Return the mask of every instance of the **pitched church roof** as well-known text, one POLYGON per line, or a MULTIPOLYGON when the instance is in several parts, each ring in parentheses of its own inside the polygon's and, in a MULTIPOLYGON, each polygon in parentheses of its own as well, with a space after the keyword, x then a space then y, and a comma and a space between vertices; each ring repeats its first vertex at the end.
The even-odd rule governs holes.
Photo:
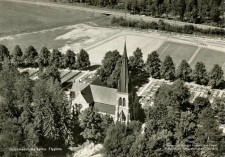
POLYGON ((84 83, 78 82, 74 82, 71 90, 75 92, 77 94, 78 93, 88 86, 89 85, 84 83))
MULTIPOLYGON (((71 90, 75 92, 76 93, 78 93, 88 86, 90 85, 88 84, 79 82, 75 82, 75 84, 74 82, 71 90)), ((104 86, 100 79, 98 78, 100 77, 96 77, 90 84, 100 86, 104 86)))
POLYGON ((103 86, 104 86, 99 77, 96 77, 90 84, 92 85, 103 86))
POLYGON ((115 105, 117 104, 116 95, 117 97, 117 90, 113 88, 103 87, 102 86, 90 85, 90 86, 92 93, 92 97, 93 95, 94 102, 98 102, 106 104, 115 105))
MULTIPOLYGON (((128 85, 129 81, 128 70, 128 59, 127 54, 126 43, 125 43, 123 56, 122 57, 122 62, 121 73, 120 78, 118 82, 118 89, 111 88, 105 87, 103 85, 99 78, 96 78, 93 82, 89 84, 79 83, 75 83, 72 90, 76 90, 74 91, 80 90, 80 93, 87 103, 92 104, 101 112, 111 114, 115 114, 116 105, 118 104, 117 97, 117 92, 128 93, 128 85)), ((125 116, 123 112, 120 115, 123 120, 125 116)))

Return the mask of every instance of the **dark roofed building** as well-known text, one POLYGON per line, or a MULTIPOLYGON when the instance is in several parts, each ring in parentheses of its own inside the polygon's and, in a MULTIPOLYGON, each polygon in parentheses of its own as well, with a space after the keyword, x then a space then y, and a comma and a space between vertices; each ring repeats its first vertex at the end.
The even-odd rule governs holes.
POLYGON ((98 110, 100 113, 107 114, 113 116, 115 121, 123 121, 127 123, 130 119, 129 106, 129 91, 128 86, 129 82, 128 69, 128 62, 126 44, 125 42, 124 50, 122 58, 122 62, 121 73, 120 78, 118 82, 118 89, 104 87, 102 83, 98 77, 92 82, 89 84, 75 82, 72 88, 72 89, 76 94, 76 96, 74 100, 73 99, 73 104, 78 104, 82 105, 81 111, 89 107, 90 106, 95 106, 98 110))

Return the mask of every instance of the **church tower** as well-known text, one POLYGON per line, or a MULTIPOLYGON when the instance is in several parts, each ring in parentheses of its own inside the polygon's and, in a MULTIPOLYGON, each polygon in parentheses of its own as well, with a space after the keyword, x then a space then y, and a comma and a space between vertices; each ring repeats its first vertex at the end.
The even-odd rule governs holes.
POLYGON ((126 123, 126 124, 130 121, 129 104, 129 91, 128 87, 129 83, 128 64, 128 59, 127 55, 126 42, 125 42, 123 55, 122 58, 122 62, 120 78, 118 82, 117 99, 117 104, 115 113, 116 121, 121 121, 126 123))

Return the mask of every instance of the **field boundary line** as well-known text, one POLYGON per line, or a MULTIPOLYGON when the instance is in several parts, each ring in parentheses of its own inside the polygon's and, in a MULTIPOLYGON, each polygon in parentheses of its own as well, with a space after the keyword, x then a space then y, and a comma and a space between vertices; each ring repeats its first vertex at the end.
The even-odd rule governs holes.
POLYGON ((194 54, 192 56, 189 60, 188 63, 191 64, 191 63, 198 53, 200 51, 201 47, 198 47, 194 54))
POLYGON ((171 45, 169 43, 166 47, 159 55, 162 55, 165 50, 171 45))

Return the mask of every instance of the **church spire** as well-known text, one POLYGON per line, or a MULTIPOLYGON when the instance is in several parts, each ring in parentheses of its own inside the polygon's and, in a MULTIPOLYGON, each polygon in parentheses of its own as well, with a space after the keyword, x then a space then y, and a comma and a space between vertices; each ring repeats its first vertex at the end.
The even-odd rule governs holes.
POLYGON ((129 81, 128 68, 128 59, 127 54, 126 43, 126 39, 125 41, 124 50, 122 58, 122 62, 121 71, 120 78, 118 86, 118 92, 127 93, 128 93, 128 85, 129 81))
POLYGON ((127 58, 127 54, 126 43, 126 37, 125 40, 124 49, 123 56, 121 57, 126 58, 127 58))

